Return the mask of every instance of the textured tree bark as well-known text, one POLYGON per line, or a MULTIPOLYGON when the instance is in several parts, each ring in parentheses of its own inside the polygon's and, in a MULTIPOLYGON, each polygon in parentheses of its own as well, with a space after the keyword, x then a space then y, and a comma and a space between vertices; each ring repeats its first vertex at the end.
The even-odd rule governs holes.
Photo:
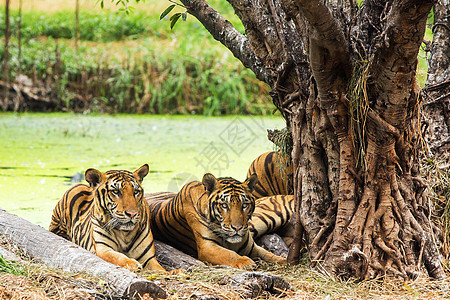
POLYGON ((446 0, 441 0, 435 4, 434 11, 433 40, 431 46, 429 60, 429 68, 427 82, 425 87, 422 92, 425 100, 424 108, 425 122, 425 134, 429 147, 429 156, 433 156, 442 160, 449 160, 450 140, 450 45, 449 41, 450 35, 450 1, 446 0))
MULTIPOLYGON (((353 276, 361 279, 387 275, 405 278, 414 278, 418 272, 426 272, 432 277, 441 278, 445 276, 434 241, 437 231, 433 231, 429 216, 432 210, 419 172, 420 110, 419 89, 416 79, 417 56, 424 34, 427 17, 435 1, 403 0, 396 1, 376 0, 365 0, 362 6, 357 6, 357 1, 285 0, 228 0, 245 27, 247 40, 245 49, 252 54, 259 70, 264 69, 267 76, 257 76, 272 87, 271 97, 285 119, 293 137, 292 164, 294 168, 294 192, 297 202, 297 239, 293 244, 289 258, 291 263, 297 260, 302 241, 306 244, 312 264, 343 277, 353 276)), ((205 25, 217 19, 220 14, 214 10, 214 18, 207 14, 202 0, 195 2, 203 5, 190 6, 187 0, 183 4, 205 25)), ((436 48, 439 40, 439 32, 448 30, 448 10, 437 16, 434 32, 436 48)), ((204 25, 212 34, 235 54, 237 44, 230 40, 230 46, 217 33, 221 29, 204 25)), ((439 2, 448 9, 448 0, 439 2)), ((251 61, 244 62, 253 70, 251 61)), ((448 44, 448 39, 440 38, 448 44)))
POLYGON ((7 236, 16 243, 18 247, 31 257, 37 259, 50 267, 61 268, 66 271, 75 272, 79 272, 86 271, 105 280, 114 290, 120 296, 132 296, 136 294, 142 295, 146 293, 150 294, 153 298, 166 298, 165 291, 152 282, 148 281, 125 269, 106 262, 95 255, 84 249, 44 229, 16 216, 12 215, 0 208, 0 233, 7 236))

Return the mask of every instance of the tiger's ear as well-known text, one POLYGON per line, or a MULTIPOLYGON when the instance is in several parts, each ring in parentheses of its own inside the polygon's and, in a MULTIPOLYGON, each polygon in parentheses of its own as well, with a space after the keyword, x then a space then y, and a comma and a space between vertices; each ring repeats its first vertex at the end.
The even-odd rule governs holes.
POLYGON ((256 174, 252 174, 245 180, 244 184, 246 184, 251 192, 252 192, 254 188, 258 181, 258 179, 256 174))
POLYGON ((203 177, 202 182, 206 190, 210 193, 212 193, 215 189, 217 185, 217 179, 210 173, 206 173, 203 177))
POLYGON ((141 183, 143 179, 149 172, 149 168, 148 164, 144 164, 144 165, 139 168, 139 169, 134 172, 134 175, 138 178, 141 183))
POLYGON ((89 184, 91 188, 94 188, 98 186, 102 181, 103 174, 99 171, 93 168, 89 168, 91 169, 86 170, 85 174, 85 178, 86 180, 89 184))

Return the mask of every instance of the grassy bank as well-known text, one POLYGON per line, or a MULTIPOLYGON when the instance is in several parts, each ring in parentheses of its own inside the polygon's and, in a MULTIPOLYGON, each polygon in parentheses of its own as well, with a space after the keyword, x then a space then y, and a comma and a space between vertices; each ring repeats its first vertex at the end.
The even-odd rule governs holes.
MULTIPOLYGON (((252 72, 243 67, 222 45, 214 40, 193 17, 189 16, 186 22, 180 22, 172 32, 169 20, 159 20, 159 15, 170 2, 139 4, 133 14, 127 15, 110 6, 102 10, 91 1, 81 1, 80 22, 80 40, 78 50, 74 47, 75 23, 73 2, 63 0, 50 3, 45 0, 34 1, 24 1, 22 20, 22 52, 19 66, 17 33, 18 25, 18 11, 14 6, 11 12, 12 37, 10 51, 10 76, 14 81, 20 73, 26 75, 49 101, 43 106, 33 107, 23 101, 17 105, 11 99, 9 109, 28 110, 123 112, 133 113, 196 114, 212 115, 249 113, 256 114, 270 114, 273 108, 268 93, 268 87, 256 80, 252 72)), ((242 30, 238 20, 229 8, 217 2, 217 6, 242 30)), ((0 6, 0 34, 4 34, 4 10, 0 6)), ((0 48, 0 58, 4 58, 3 47, 0 48)))

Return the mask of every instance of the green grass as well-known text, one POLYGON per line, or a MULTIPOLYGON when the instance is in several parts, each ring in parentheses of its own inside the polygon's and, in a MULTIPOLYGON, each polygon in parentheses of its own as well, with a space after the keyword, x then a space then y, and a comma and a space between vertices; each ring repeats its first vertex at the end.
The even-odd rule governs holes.
MULTIPOLYGON (((169 18, 175 12, 185 12, 184 8, 177 6, 163 21, 159 18, 164 9, 171 4, 169 1, 149 2, 138 4, 131 4, 136 8, 134 12, 129 14, 119 11, 120 5, 116 7, 105 0, 108 5, 103 9, 96 5, 94 0, 88 1, 80 0, 79 31, 81 40, 106 42, 119 40, 152 37, 164 39, 172 35, 169 18)), ((24 7, 22 11, 22 34, 24 39, 36 38, 40 36, 69 39, 75 38, 75 1, 63 0, 49 2, 45 0, 36 1, 24 1, 24 7)), ((244 32, 242 24, 235 14, 231 6, 226 1, 213 0, 208 2, 236 26, 239 31, 244 32)), ((176 25, 176 31, 184 36, 189 35, 196 35, 200 32, 207 32, 193 16, 188 15, 186 22, 179 21, 180 23, 176 25)), ((19 14, 17 6, 12 6, 10 13, 10 23, 12 35, 16 35, 18 28, 19 14)), ((4 12, 3 2, 0 6, 0 36, 4 36, 5 29, 4 12)))
POLYGON ((2 272, 11 274, 16 275, 27 275, 25 270, 22 265, 19 264, 14 261, 6 260, 1 254, 0 257, 0 273, 2 273, 2 272))
MULTIPOLYGON (((215 47, 200 48, 196 43, 208 43, 208 38, 204 36, 192 37, 174 40, 174 46, 165 46, 164 52, 154 46, 164 44, 154 38, 148 38, 137 41, 130 41, 109 43, 107 50, 104 43, 83 42, 76 53, 71 40, 33 39, 24 45, 22 53, 21 73, 45 82, 50 86, 54 95, 56 110, 92 111, 116 113, 197 114, 210 115, 233 114, 270 114, 273 108, 268 92, 268 87, 257 80, 252 72, 244 67, 233 57, 222 49, 215 47), (81 96, 85 99, 81 106, 78 100, 81 96)), ((12 78, 19 74, 17 58, 10 61, 12 78)), ((17 48, 13 47, 10 54, 14 58, 18 56, 17 48)), ((4 52, 0 48, 0 56, 4 52)))

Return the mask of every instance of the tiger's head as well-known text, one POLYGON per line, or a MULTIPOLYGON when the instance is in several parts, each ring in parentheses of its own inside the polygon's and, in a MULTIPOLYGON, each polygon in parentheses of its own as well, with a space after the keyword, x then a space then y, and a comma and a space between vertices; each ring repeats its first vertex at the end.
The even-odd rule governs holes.
POLYGON ((248 222, 255 208, 255 198, 252 194, 252 190, 257 182, 257 175, 252 175, 243 182, 240 182, 232 178, 222 178, 216 179, 212 174, 208 173, 203 176, 202 182, 208 195, 207 206, 207 211, 206 215, 209 220, 210 229, 219 236, 229 243, 237 243, 241 242, 248 232, 248 222))
POLYGON ((141 185, 143 178, 149 173, 149 166, 146 163, 134 172, 123 170, 113 170, 102 173, 95 169, 88 169, 85 173, 86 180, 94 190, 94 200, 96 209, 94 217, 108 230, 115 229, 126 231, 132 231, 146 212, 146 203, 143 199, 143 189, 141 185))

